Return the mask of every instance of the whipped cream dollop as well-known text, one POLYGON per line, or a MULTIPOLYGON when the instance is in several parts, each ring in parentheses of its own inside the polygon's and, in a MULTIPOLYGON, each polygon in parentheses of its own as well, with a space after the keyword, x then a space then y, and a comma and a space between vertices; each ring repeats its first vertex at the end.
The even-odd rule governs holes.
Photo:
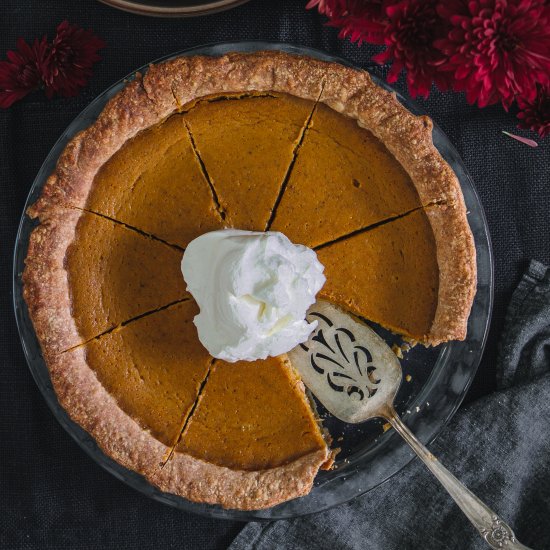
POLYGON ((182 260, 182 272, 188 289, 200 307, 200 312, 194 319, 200 341, 213 356, 231 362, 242 360, 251 361, 285 353, 306 340, 318 324, 305 321, 306 310, 315 302, 315 296, 325 283, 324 268, 314 251, 302 245, 293 244, 284 234, 277 232, 254 232, 241 230, 225 229, 204 234, 192 241, 187 247, 182 260))

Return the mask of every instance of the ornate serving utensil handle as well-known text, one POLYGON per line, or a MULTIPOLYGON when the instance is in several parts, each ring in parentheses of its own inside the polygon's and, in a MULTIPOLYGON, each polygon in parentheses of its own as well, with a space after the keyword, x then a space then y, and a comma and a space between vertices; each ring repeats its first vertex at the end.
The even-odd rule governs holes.
POLYGON ((394 408, 393 403, 402 379, 402 369, 396 355, 380 337, 366 325, 328 302, 319 301, 309 310, 308 319, 318 324, 307 342, 288 353, 292 363, 298 371, 307 387, 331 413, 345 422, 358 423, 377 417, 386 419, 403 438, 443 486, 490 546, 495 549, 508 550, 530 550, 527 546, 518 542, 511 528, 445 468, 425 446, 421 444, 400 418, 394 408))
POLYGON ((529 550, 529 548, 518 541, 509 525, 486 505, 441 464, 437 458, 421 443, 407 427, 392 407, 380 413, 404 439, 446 490, 491 548, 503 550, 529 550))

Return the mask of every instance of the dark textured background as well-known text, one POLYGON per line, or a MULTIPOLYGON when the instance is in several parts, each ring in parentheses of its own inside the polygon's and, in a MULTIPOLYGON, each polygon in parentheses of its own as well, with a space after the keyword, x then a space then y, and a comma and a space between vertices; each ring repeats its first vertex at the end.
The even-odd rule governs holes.
MULTIPOLYGON (((52 33, 62 18, 93 29, 108 45, 89 85, 78 98, 47 101, 39 93, 0 113, 0 288, 0 549, 87 548, 225 548, 241 525, 188 515, 153 502, 117 481, 88 458, 62 429, 47 408, 28 371, 19 342, 11 304, 11 258, 17 227, 26 195, 45 156, 69 122, 100 92, 135 68, 167 53, 211 42, 257 39, 288 42, 320 48, 366 66, 371 51, 338 40, 335 31, 322 26, 323 18, 304 9, 305 0, 255 0, 233 11, 196 19, 169 20, 151 19, 116 11, 93 0, 2 0, 0 8, 0 54, 14 47, 18 35, 28 39, 52 33)), ((481 110, 467 105, 462 95, 434 93, 427 102, 420 102, 457 147, 476 184, 488 217, 495 255, 496 294, 492 327, 486 352, 468 399, 479 398, 495 389, 496 343, 501 330, 506 305, 530 257, 550 264, 550 180, 550 137, 537 149, 531 149, 500 134, 500 129, 514 130, 515 118, 497 106, 481 110)))

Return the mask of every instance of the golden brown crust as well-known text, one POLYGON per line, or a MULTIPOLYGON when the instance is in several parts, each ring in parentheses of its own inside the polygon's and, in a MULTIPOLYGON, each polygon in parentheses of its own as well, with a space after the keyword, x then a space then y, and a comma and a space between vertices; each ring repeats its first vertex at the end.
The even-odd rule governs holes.
POLYGON ((376 86, 365 72, 308 58, 273 51, 250 54, 229 54, 222 57, 183 57, 150 68, 143 79, 140 74, 109 102, 95 123, 71 140, 60 157, 55 171, 48 180, 39 201, 28 211, 43 222, 32 234, 24 277, 24 294, 60 401, 75 421, 92 434, 106 453, 122 464, 145 475, 161 488, 195 500, 246 509, 266 507, 309 492, 317 469, 327 460, 327 452, 319 451, 280 468, 258 472, 234 471, 179 454, 161 470, 157 467, 166 449, 122 411, 111 396, 103 389, 86 363, 84 347, 62 354, 56 353, 77 343, 78 335, 70 311, 70 294, 63 264, 66 248, 73 239, 80 211, 62 208, 66 206, 84 208, 97 171, 127 140, 200 97, 227 92, 262 91, 283 92, 314 101, 319 99, 333 109, 354 118, 383 142, 411 175, 423 203, 441 201, 450 205, 445 209, 434 209, 428 214, 437 242, 440 277, 439 304, 430 337, 432 345, 451 338, 463 338, 475 288, 475 253, 459 185, 454 174, 431 143, 431 122, 425 117, 416 117, 399 104, 394 95, 376 86))
POLYGON ((306 99, 316 101, 321 92, 326 72, 330 65, 306 57, 296 56, 274 51, 246 54, 232 53, 219 57, 181 57, 165 63, 151 66, 144 78, 144 87, 157 106, 161 109, 163 116, 167 116, 175 110, 199 98, 214 94, 253 91, 261 92, 274 91, 284 92, 306 99))
POLYGON ((285 501, 302 496, 310 492, 316 473, 329 458, 329 451, 325 449, 310 453, 288 464, 270 469, 257 471, 234 470, 206 462, 186 454, 176 453, 169 462, 152 477, 151 481, 162 490, 180 495, 194 501, 220 505, 227 508, 236 508, 246 510, 267 508, 285 501))
POLYGON ((23 294, 39 341, 44 353, 49 356, 67 349, 80 343, 81 339, 72 314, 71 298, 68 279, 68 273, 65 269, 64 262, 67 248, 74 239, 77 224, 82 212, 75 209, 57 209, 34 230, 30 237, 23 275, 23 294))
POLYGON ((463 201, 452 204, 434 206, 425 210, 433 230, 437 246, 436 247, 439 270, 439 279, 438 302, 434 320, 430 331, 427 336, 427 343, 434 346, 449 340, 463 340, 466 336, 468 320, 476 290, 477 278, 476 252, 472 233, 468 224, 465 206, 463 201))
POLYGON ((144 430, 119 407, 114 397, 108 393, 98 380, 94 372, 87 364, 85 347, 79 347, 69 352, 44 356, 50 371, 52 383, 60 403, 68 413, 71 419, 92 435, 102 450, 109 456, 124 466, 145 476, 161 462, 166 447, 144 430))

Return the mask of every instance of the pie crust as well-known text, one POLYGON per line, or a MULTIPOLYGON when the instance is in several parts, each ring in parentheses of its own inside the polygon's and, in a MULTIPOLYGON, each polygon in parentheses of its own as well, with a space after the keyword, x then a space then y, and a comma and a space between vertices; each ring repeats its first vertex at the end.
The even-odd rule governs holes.
POLYGON ((434 344, 446 340, 463 338, 476 286, 476 263, 473 239, 467 220, 464 202, 456 176, 432 144, 430 118, 414 116, 398 102, 395 95, 374 84, 366 72, 305 57, 271 51, 249 54, 234 53, 219 57, 181 57, 149 68, 144 76, 139 74, 110 100, 96 122, 73 138, 62 153, 53 174, 48 178, 40 198, 27 212, 41 222, 31 236, 24 275, 24 295, 60 402, 74 420, 92 435, 107 454, 125 466, 142 474, 161 488, 196 501, 215 503, 231 508, 256 509, 270 506, 307 493, 319 468, 331 457, 328 449, 314 452, 283 466, 261 471, 234 471, 177 452, 162 468, 158 465, 169 450, 120 409, 114 399, 101 385, 89 367, 82 347, 63 354, 79 337, 71 309, 70 290, 64 265, 65 252, 75 236, 75 228, 89 197, 95 176, 103 164, 132 137, 206 96, 225 93, 280 92, 323 103, 335 110, 357 120, 358 124, 371 132, 385 145, 409 174, 423 203, 435 195, 444 197, 444 207, 426 211, 435 237, 440 272, 437 311, 425 343, 434 344))

